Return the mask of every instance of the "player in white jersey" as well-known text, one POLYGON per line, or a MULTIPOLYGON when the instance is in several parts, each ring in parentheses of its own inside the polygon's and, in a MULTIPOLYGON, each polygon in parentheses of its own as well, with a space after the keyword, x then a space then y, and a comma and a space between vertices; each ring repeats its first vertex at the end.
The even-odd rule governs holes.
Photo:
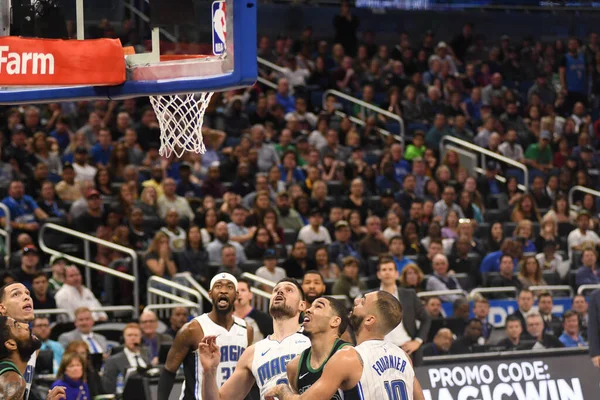
MULTIPOLYGON (((14 282, 0 287, 0 315, 10 317, 17 321, 22 322, 31 323, 34 319, 34 313, 33 302, 29 290, 21 283, 14 282)), ((30 392, 38 353, 34 352, 30 358, 23 376, 27 384, 23 399, 27 400, 30 392)), ((56 387, 48 393, 47 400, 58 400, 66 398, 65 388, 61 387, 56 387)), ((4 384, 0 379, 0 387, 4 384)))
POLYGON ((287 384, 287 363, 310 346, 310 340, 300 332, 299 315, 305 308, 304 291, 295 279, 285 278, 278 282, 272 292, 269 311, 273 319, 273 334, 251 346, 244 352, 232 377, 219 389, 217 383, 220 350, 214 337, 205 337, 200 344, 200 359, 204 370, 203 385, 203 400, 241 400, 245 398, 252 386, 256 382, 260 391, 260 398, 264 399, 265 394, 270 388, 282 383, 287 384))
POLYGON ((325 365, 321 378, 301 394, 294 394, 288 385, 278 385, 266 394, 265 399, 298 400, 330 399, 340 389, 345 391, 358 386, 360 398, 366 400, 424 400, 423 392, 414 372, 410 359, 402 349, 390 342, 385 341, 384 337, 400 323, 402 318, 402 308, 398 300, 391 294, 383 291, 377 291, 356 299, 350 321, 357 334, 358 347, 347 347, 337 351, 325 365))
POLYGON ((198 344, 203 338, 208 336, 217 337, 217 342, 221 348, 220 356, 218 362, 217 383, 220 387, 232 374, 236 367, 241 356, 252 341, 253 332, 252 328, 247 326, 245 321, 233 315, 233 308, 237 295, 237 280, 233 275, 226 273, 219 273, 211 279, 209 294, 212 300, 213 308, 210 313, 206 313, 194 319, 182 327, 178 333, 168 354, 166 363, 161 373, 158 390, 158 400, 164 400, 168 399, 173 386, 175 374, 183 361, 185 380, 179 400, 201 400, 202 378, 203 374, 198 355, 198 344))

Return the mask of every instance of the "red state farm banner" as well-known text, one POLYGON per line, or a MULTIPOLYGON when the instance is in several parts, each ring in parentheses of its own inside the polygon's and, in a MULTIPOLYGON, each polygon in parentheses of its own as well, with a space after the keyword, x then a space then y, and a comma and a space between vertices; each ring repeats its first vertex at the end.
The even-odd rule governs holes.
POLYGON ((69 40, 41 39, 14 37, 0 37, 0 85, 11 86, 35 86, 80 85, 117 85, 126 81, 126 70, 123 49, 119 39, 69 40))

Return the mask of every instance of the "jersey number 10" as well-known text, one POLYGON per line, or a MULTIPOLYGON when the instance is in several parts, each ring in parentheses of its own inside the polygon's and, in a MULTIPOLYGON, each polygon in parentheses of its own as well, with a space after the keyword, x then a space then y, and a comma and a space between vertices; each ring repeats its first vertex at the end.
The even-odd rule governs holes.
POLYGON ((407 400, 409 399, 407 391, 405 382, 402 380, 395 380, 393 381, 385 381, 384 384, 389 400, 407 400))

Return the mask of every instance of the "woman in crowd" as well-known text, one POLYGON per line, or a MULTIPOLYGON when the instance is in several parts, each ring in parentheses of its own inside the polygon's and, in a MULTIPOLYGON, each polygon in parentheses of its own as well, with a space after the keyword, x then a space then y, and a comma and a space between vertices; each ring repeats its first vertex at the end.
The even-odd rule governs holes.
MULTIPOLYGON (((277 212, 272 208, 268 208, 263 214, 263 218, 261 224, 268 230, 270 235, 273 239, 275 245, 284 244, 285 238, 283 229, 279 225, 277 212)), ((282 257, 286 255, 279 255, 278 253, 278 257, 282 257)), ((327 213, 323 215, 328 215, 327 213)))
POLYGON ((557 193, 556 199, 552 208, 544 215, 544 219, 549 218, 555 218, 557 223, 570 223, 574 225, 576 223, 576 219, 577 213, 571 210, 569 205, 568 198, 564 193, 557 193))
POLYGON ((556 217, 547 213, 543 218, 540 227, 540 231, 538 236, 535 241, 535 246, 537 251, 541 252, 544 248, 546 242, 559 242, 558 231, 558 225, 556 217))
POLYGON ((335 279, 339 278, 340 274, 340 269, 334 262, 330 262, 328 253, 327 248, 323 247, 319 247, 315 252, 314 256, 316 264, 317 270, 323 275, 324 279, 335 279))
POLYGON ((401 287, 413 289, 418 293, 424 290, 424 275, 420 268, 416 264, 410 263, 405 266, 402 271, 399 279, 401 287))
POLYGON ((142 211, 145 217, 154 217, 158 218, 157 195, 156 190, 152 187, 145 187, 140 195, 140 199, 135 202, 135 207, 140 208, 142 211))
POLYGON ((526 219, 535 222, 540 222, 541 218, 534 199, 531 194, 524 194, 518 201, 511 215, 511 221, 517 223, 521 221, 526 219))
POLYGON ((266 227, 262 226, 259 226, 254 233, 251 239, 248 243, 245 248, 245 253, 248 259, 253 260, 258 260, 262 261, 265 251, 274 247, 275 243, 273 238, 266 227))
POLYGON ((86 380, 85 370, 86 360, 77 353, 64 353, 57 375, 57 380, 51 385, 50 389, 59 386, 65 387, 66 396, 66 400, 80 400, 91 399, 90 391, 86 380))
POLYGON ((447 214, 444 222, 444 226, 441 232, 442 238, 447 239, 458 239, 458 230, 459 216, 457 212, 451 209, 447 214))
POLYGON ((402 236, 402 228, 400 224, 400 219, 397 213, 393 211, 389 211, 386 216, 386 228, 383 232, 384 237, 388 240, 395 236, 402 236))
POLYGON ((173 277, 177 272, 177 266, 170 248, 168 236, 163 232, 160 231, 155 234, 154 238, 149 247, 144 260, 148 275, 153 275, 168 279, 173 277))
POLYGON ((517 225, 512 236, 516 239, 521 239, 524 241, 523 246, 523 253, 536 253, 537 249, 534 242, 534 238, 533 225, 530 220, 521 220, 517 225))
POLYGON ((527 289, 531 286, 543 286, 547 284, 543 277, 539 262, 538 261, 535 256, 528 256, 523 259, 520 267, 520 271, 518 275, 518 278, 522 285, 523 289, 527 289))
POLYGON ((503 228, 502 223, 496 222, 491 225, 489 233, 486 247, 489 252, 494 252, 500 250, 501 245, 504 239, 504 232, 503 228))
POLYGON ((189 227, 187 234, 187 245, 185 250, 175 255, 176 262, 180 272, 190 272, 197 281, 203 284, 207 282, 207 270, 205 267, 208 260, 208 255, 205 250, 199 226, 193 225, 189 227))
POLYGON ((213 208, 206 210, 204 214, 204 219, 202 228, 200 230, 202 243, 206 243, 207 244, 213 241, 215 237, 214 238, 215 231, 215 227, 218 221, 217 211, 213 208))

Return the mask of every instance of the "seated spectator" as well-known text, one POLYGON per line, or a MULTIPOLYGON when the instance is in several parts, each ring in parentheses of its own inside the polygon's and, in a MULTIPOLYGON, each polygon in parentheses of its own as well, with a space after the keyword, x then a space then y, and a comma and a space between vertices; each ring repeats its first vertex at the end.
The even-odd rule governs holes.
POLYGON ((497 179, 497 173, 500 165, 494 160, 487 160, 485 174, 477 178, 477 190, 486 201, 485 202, 487 207, 492 207, 497 206, 497 201, 489 196, 493 195, 497 195, 507 192, 504 184, 497 179))
POLYGON ((256 230, 251 240, 247 244, 244 250, 247 258, 251 260, 260 260, 264 258, 265 252, 269 249, 273 249, 275 242, 268 229, 263 226, 259 226, 256 230))
POLYGON ((38 202, 39 207, 51 218, 66 218, 67 214, 66 208, 60 199, 56 200, 55 195, 54 186, 52 182, 47 181, 42 184, 41 191, 41 195, 38 202))
POLYGON ((231 221, 227 225, 228 233, 232 241, 238 242, 243 244, 250 240, 254 235, 256 231, 256 226, 248 227, 243 224, 246 218, 247 211, 243 206, 239 205, 232 210, 231 215, 231 221))
POLYGON ((150 174, 150 179, 142 182, 142 187, 146 188, 150 187, 155 189, 156 193, 156 197, 159 198, 163 195, 163 187, 161 183, 165 176, 165 172, 159 164, 151 165, 150 174))
POLYGON ((227 273, 231 274, 237 278, 240 278, 243 271, 239 267, 235 249, 233 246, 225 244, 221 249, 221 264, 219 269, 218 269, 217 273, 227 273))
POLYGON ((512 212, 511 217, 511 221, 517 223, 523 220, 529 220, 533 222, 540 222, 541 218, 538 210, 534 200, 531 194, 525 194, 520 197, 515 206, 512 212))
POLYGON ((332 291, 332 295, 345 295, 352 303, 356 297, 357 298, 361 296, 362 291, 366 290, 367 288, 364 282, 359 279, 359 261, 355 258, 350 256, 345 258, 343 261, 343 266, 342 273, 338 280, 334 284, 332 291))
POLYGON ((237 301, 234 302, 234 315, 245 320, 254 330, 254 343, 263 339, 273 333, 273 320, 270 315, 252 307, 252 301, 253 295, 250 290, 251 286, 249 281, 244 278, 240 278, 238 281, 238 294, 237 301))
MULTIPOLYGON (((315 257, 315 269, 326 279, 338 279, 340 276, 340 267, 332 261, 331 263, 326 247, 319 247, 315 252, 314 259, 315 257)), ((341 260, 342 265, 345 258, 341 260)))
MULTIPOLYGON (((24 231, 29 232, 37 232, 39 228, 38 221, 42 221, 48 218, 48 215, 42 210, 31 196, 24 194, 24 186, 22 182, 14 180, 10 184, 8 190, 8 196, 1 201, 9 209, 10 215, 10 224, 13 230, 13 234, 24 231)), ((4 221, 4 211, 1 211, 0 214, 4 221)), ((7 224, 2 220, 2 227, 7 224)))
POLYGON ((208 282, 206 264, 208 261, 208 255, 204 247, 200 232, 198 226, 193 225, 188 229, 187 236, 187 245, 184 251, 175 254, 176 263, 180 272, 190 272, 196 281, 203 284, 208 282))
POLYGON ((425 344, 423 347, 423 356, 426 357, 437 356, 450 355, 450 349, 454 340, 452 332, 447 328, 442 328, 435 334, 433 342, 425 344))
POLYGON ((281 180, 287 184, 303 182, 306 178, 303 171, 298 167, 298 163, 297 156, 296 152, 292 150, 288 150, 283 153, 282 158, 282 162, 279 167, 281 174, 281 180))
POLYGON ((600 237, 593 231, 589 229, 590 223, 590 213, 584 210, 579 213, 577 217, 577 229, 570 232, 567 238, 569 254, 570 258, 573 251, 582 251, 585 247, 597 248, 600 243, 600 237))
POLYGON ((568 263, 564 263, 561 255, 557 251, 559 246, 553 241, 546 241, 543 248, 541 253, 540 253, 535 256, 538 261, 542 270, 545 271, 557 272, 562 280, 567 276, 570 266, 568 263))
MULTIPOLYGON (((487 342, 490 338, 494 329, 493 325, 488 322, 489 313, 490 309, 490 305, 488 299, 482 296, 479 296, 475 298, 473 310, 474 317, 482 322, 482 336, 487 342)), ((466 315, 467 319, 469 314, 467 311, 466 315)))
POLYGON ((298 279, 303 277, 306 271, 315 270, 316 266, 315 262, 307 257, 307 246, 303 241, 299 240, 293 244, 290 256, 287 258, 281 266, 286 272, 288 277, 290 277, 298 279))
POLYGON ((132 209, 128 219, 129 223, 128 229, 129 227, 128 239, 129 243, 134 250, 142 252, 146 251, 152 239, 149 233, 144 226, 144 218, 143 211, 137 207, 132 209))
POLYGON ((562 322, 558 317, 552 314, 553 304, 553 300, 552 295, 548 292, 543 292, 538 295, 538 311, 542 317, 544 324, 544 331, 549 334, 559 337, 562 333, 563 329, 562 322))
POLYGON ((161 218, 165 218, 169 210, 175 209, 180 217, 181 218, 187 218, 190 222, 194 220, 194 214, 187 200, 183 197, 176 195, 176 185, 174 180, 170 178, 166 178, 162 183, 163 191, 163 195, 158 198, 157 202, 158 210, 158 214, 161 218))
MULTIPOLYGON (((511 258, 516 258, 516 248, 517 246, 516 242, 509 238, 505 238, 502 242, 500 250, 490 253, 484 257, 480 265, 480 270, 481 274, 485 274, 491 272, 499 272, 500 268, 500 263, 502 256, 506 255, 511 258)), ((514 260, 514 270, 516 270, 516 264, 518 260, 514 260)), ((499 229, 502 229, 501 224, 499 229)))
POLYGON ((146 310, 141 313, 139 319, 139 323, 142 333, 141 341, 148 352, 148 358, 152 366, 158 365, 159 359, 158 360, 160 346, 164 344, 170 344, 173 342, 173 338, 166 334, 157 332, 158 326, 158 316, 152 311, 146 310))
POLYGON ((298 239, 308 245, 315 244, 331 244, 331 239, 328 230, 322 225, 323 221, 323 218, 319 210, 313 209, 310 214, 309 225, 304 226, 299 232, 298 239))
MULTIPOLYGON (((284 245, 284 233, 279 225, 278 218, 277 214, 274 209, 269 208, 264 211, 260 225, 264 226, 267 230, 273 241, 275 245, 284 245)), ((278 255, 280 257, 282 256, 278 255)))
POLYGON ((179 173, 180 179, 176 186, 176 194, 185 198, 202 198, 202 190, 200 186, 196 182, 192 181, 192 167, 190 163, 184 162, 179 165, 179 173))
POLYGON ((414 263, 414 261, 406 258, 404 254, 405 247, 403 239, 400 235, 392 236, 389 240, 389 245, 388 250, 392 257, 397 268, 399 274, 401 274, 404 268, 408 265, 414 263))
POLYGON ((478 223, 484 222, 482 213, 481 208, 473 201, 476 195, 465 190, 463 190, 459 196, 459 200, 458 204, 462 211, 465 218, 475 221, 478 223))
POLYGON ((145 217, 158 217, 157 194, 157 190, 153 187, 147 187, 143 189, 139 199, 135 201, 134 206, 141 209, 145 217))
POLYGON ((79 182, 88 180, 93 181, 97 172, 97 168, 93 166, 88 163, 89 159, 88 148, 80 146, 75 149, 73 168, 75 173, 75 182, 79 182))
POLYGON ((561 348, 565 346, 555 336, 545 333, 543 320, 540 314, 534 311, 529 314, 526 319, 526 323, 527 331, 524 335, 524 339, 536 341, 532 348, 533 350, 552 348, 561 348))
MULTIPOLYGON (((84 307, 91 309, 98 309, 102 307, 101 303, 97 299, 89 288, 85 287, 82 283, 82 277, 79 269, 75 266, 67 266, 65 269, 65 281, 61 288, 56 292, 55 297, 57 307, 66 310, 70 321, 76 320, 76 312, 79 308, 84 307)), ((107 313, 101 311, 93 311, 93 321, 104 321, 108 319, 107 313)))
POLYGON ((426 148, 424 144, 425 142, 425 134, 423 130, 418 130, 414 132, 412 143, 407 146, 404 156, 404 159, 408 161, 412 161, 417 158, 423 158, 426 148))
POLYGON ((405 288, 409 288, 414 290, 418 293, 424 291, 424 275, 420 268, 414 263, 410 263, 403 268, 399 278, 400 286, 405 288))
POLYGON ((202 185, 202 192, 205 196, 209 195, 216 198, 220 198, 226 193, 226 189, 221 180, 219 162, 215 161, 209 166, 207 175, 202 185))
POLYGON ((276 200, 276 211, 278 215, 279 226, 284 229, 288 229, 298 231, 304 226, 304 224, 300 216, 296 210, 291 207, 289 195, 287 192, 283 191, 283 192, 278 193, 276 200))
POLYGON ((102 200, 107 202, 115 199, 116 192, 112 185, 111 176, 107 168, 103 166, 100 166, 95 176, 94 181, 96 190, 100 193, 102 200))
POLYGON ((596 284, 600 283, 600 278, 598 274, 596 266, 597 258, 597 252, 593 249, 585 249, 582 254, 581 258, 581 262, 582 266, 577 269, 575 282, 576 286, 580 286, 586 284, 596 284))
POLYGON ((384 236, 381 230, 381 221, 379 217, 375 216, 370 216, 366 221, 367 234, 359 243, 359 251, 363 259, 366 260, 370 257, 376 257, 383 253, 387 252, 388 248, 388 241, 384 236))
POLYGON ((75 174, 74 170, 73 165, 69 163, 65 163, 62 168, 63 168, 62 175, 62 180, 56 184, 55 189, 56 193, 61 200, 67 202, 73 202, 78 199, 82 197, 80 189, 78 185, 75 181, 75 174))
POLYGON ((57 373, 57 380, 52 383, 50 390, 56 387, 63 387, 65 391, 65 400, 91 398, 89 386, 86 381, 86 360, 77 353, 66 353, 63 357, 57 373))
POLYGON ((434 270, 433 269, 433 260, 436 255, 440 254, 444 255, 444 248, 442 242, 439 240, 431 240, 427 249, 426 257, 421 263, 421 268, 425 274, 433 274, 434 270))
POLYGON ((509 315, 506 320, 505 327, 505 333, 506 337, 497 343, 496 346, 502 347, 507 351, 522 350, 526 350, 531 346, 526 343, 522 343, 523 325, 522 327, 521 320, 515 315, 509 315))
POLYGON ((174 257, 169 244, 169 237, 164 232, 160 231, 155 234, 155 235, 148 249, 144 258, 145 265, 147 269, 146 273, 168 279, 173 277, 178 272, 174 257))
POLYGON ((106 338, 103 335, 93 332, 94 321, 91 310, 84 306, 79 306, 74 313, 74 323, 76 329, 62 334, 58 338, 59 343, 65 348, 73 341, 80 340, 84 341, 88 346, 90 353, 94 354, 103 353, 108 350, 106 338))
POLYGON ((39 263, 40 261, 38 250, 33 244, 29 244, 22 249, 22 255, 20 264, 18 269, 12 271, 12 274, 18 282, 24 284, 31 292, 33 284, 33 279, 42 267, 39 263))
POLYGON ((98 228, 103 225, 103 219, 104 213, 102 200, 98 191, 94 189, 91 190, 86 193, 87 207, 83 214, 77 217, 74 217, 72 222, 73 228, 81 232, 95 234, 98 228))
POLYGON ((342 259, 348 256, 352 256, 358 258, 361 263, 363 262, 354 244, 350 239, 351 235, 350 227, 346 221, 340 220, 335 223, 335 236, 336 240, 328 247, 329 257, 331 260, 339 265, 342 263, 342 259))
POLYGON ((539 262, 535 256, 527 256, 519 263, 521 264, 519 273, 518 275, 518 279, 521 283, 522 288, 527 289, 531 286, 544 286, 548 284, 543 277, 541 268, 539 262))
POLYGON ((33 301, 33 305, 35 310, 53 309, 57 308, 54 296, 49 292, 49 285, 47 276, 42 272, 38 272, 33 275, 32 284, 31 296, 33 301))
POLYGON ((458 214, 455 210, 450 210, 447 214, 444 222, 444 226, 441 231, 442 238, 447 239, 453 239, 453 240, 458 238, 458 227, 459 219, 458 214))
POLYGON ((64 354, 64 349, 59 342, 50 339, 51 330, 50 326, 50 322, 48 318, 43 316, 36 316, 33 322, 31 331, 41 342, 40 350, 51 350, 53 354, 53 373, 57 374, 60 365, 64 354))
POLYGON ((548 195, 546 191, 546 184, 544 178, 541 176, 535 176, 532 183, 531 188, 531 194, 535 202, 537 208, 549 209, 552 205, 552 199, 548 195))
POLYGON ((500 145, 498 149, 500 153, 504 156, 512 159, 519 162, 523 163, 524 159, 524 152, 522 146, 518 142, 518 138, 517 133, 515 129, 508 129, 506 133, 505 141, 500 145))
MULTIPOLYGON (((432 262, 434 272, 432 276, 427 280, 426 291, 460 290, 462 289, 457 279, 453 276, 448 274, 449 263, 445 255, 441 254, 438 254, 433 257, 432 262)), ((462 296, 455 294, 453 295, 444 295, 439 297, 444 301, 453 301, 462 296)))
POLYGON ((138 324, 134 323, 128 323, 123 330, 123 339, 124 347, 122 352, 112 355, 105 360, 104 369, 102 380, 103 387, 109 393, 116 393, 117 387, 117 380, 119 375, 126 376, 128 368, 140 368, 144 369, 151 366, 151 359, 146 348, 141 348, 140 345, 142 342, 142 330, 138 324))
POLYGON ((439 319, 444 319, 444 313, 442 307, 442 303, 441 299, 437 296, 427 296, 425 299, 425 309, 431 318, 432 320, 439 319))
MULTIPOLYGON (((275 251, 273 249, 269 249, 264 252, 263 261, 264 265, 256 270, 255 274, 260 277, 275 283, 280 281, 282 279, 287 277, 286 272, 283 268, 277 266, 277 259, 275 251)), ((266 285, 261 285, 264 291, 271 292, 274 287, 266 285)))
POLYGON ((221 263, 221 248, 225 245, 230 244, 236 251, 236 258, 237 262, 242 263, 246 262, 247 259, 243 247, 238 243, 230 240, 226 222, 220 221, 215 227, 215 239, 206 246, 206 250, 208 254, 209 261, 213 263, 221 263))
POLYGON ((479 347, 479 342, 482 337, 481 335, 482 331, 482 326, 481 321, 475 319, 471 319, 467 324, 465 329, 464 336, 461 337, 453 341, 449 351, 450 355, 467 354, 474 353, 478 345, 479 347))
POLYGON ((447 123, 446 117, 442 113, 437 113, 434 118, 431 114, 424 116, 427 117, 431 117, 430 121, 433 120, 433 124, 429 130, 426 134, 425 139, 425 144, 430 148, 436 148, 439 144, 442 138, 447 135, 452 135, 447 123))
POLYGON ((486 243, 486 250, 489 252, 495 252, 499 251, 504 241, 504 233, 502 223, 496 222, 491 225, 486 243))
POLYGON ((359 243, 366 235, 367 231, 366 227, 362 225, 360 213, 355 210, 350 212, 347 219, 351 232, 351 238, 350 240, 354 243, 359 243))
POLYGON ((556 217, 552 215, 546 214, 543 218, 541 223, 539 235, 535 241, 535 245, 537 252, 542 252, 545 246, 546 241, 550 241, 554 243, 559 240, 558 229, 558 225, 556 217))
POLYGON ((450 186, 445 186, 442 196, 443 199, 435 203, 434 208, 434 219, 439 222, 446 220, 447 215, 450 210, 454 210, 458 214, 459 218, 464 218, 462 211, 459 206, 455 203, 456 193, 454 187, 450 186))
POLYGON ((550 144, 552 141, 552 134, 547 130, 541 132, 538 143, 531 144, 527 149, 525 153, 525 164, 532 168, 537 169, 545 173, 549 172, 553 168, 552 164, 553 160, 553 153, 550 144))
POLYGON ((580 324, 580 331, 583 337, 588 341, 588 325, 589 317, 588 310, 589 306, 587 301, 584 295, 578 295, 573 296, 572 303, 572 309, 578 313, 580 324))
POLYGON ((53 295, 61 288, 64 283, 65 279, 65 269, 68 261, 64 258, 59 256, 52 256, 50 260, 50 266, 52 274, 49 280, 49 290, 53 295))
POLYGON ((189 314, 188 309, 184 307, 177 307, 172 309, 170 318, 169 319, 169 325, 166 332, 169 335, 174 338, 179 330, 188 322, 189 314))
POLYGON ((517 316, 521 322, 524 329, 526 328, 526 324, 527 316, 532 313, 537 312, 534 308, 534 297, 533 292, 528 289, 521 289, 518 294, 517 300, 517 304, 518 308, 512 315, 517 316))
POLYGON ((572 310, 567 310, 563 315, 562 320, 564 329, 562 333, 559 338, 560 342, 566 347, 587 347, 587 343, 581 335, 579 329, 579 317, 576 311, 572 310))
POLYGON ((450 269, 456 273, 465 273, 469 275, 472 284, 476 283, 478 273, 477 266, 469 257, 471 249, 471 242, 464 236, 456 240, 454 244, 454 249, 449 258, 450 269))
MULTIPOLYGON (((502 255, 500 259, 499 275, 491 278, 488 283, 488 287, 515 287, 519 291, 522 287, 521 281, 517 277, 513 275, 514 271, 514 263, 512 258, 508 255, 502 255)), ((491 293, 490 297, 497 299, 507 298, 511 298, 511 292, 498 292, 496 293, 491 293)))
POLYGON ((173 253, 178 253, 184 251, 186 243, 186 231, 179 226, 179 217, 178 213, 175 209, 171 209, 166 213, 165 220, 166 226, 161 228, 160 232, 164 233, 169 239, 169 247, 173 253))

